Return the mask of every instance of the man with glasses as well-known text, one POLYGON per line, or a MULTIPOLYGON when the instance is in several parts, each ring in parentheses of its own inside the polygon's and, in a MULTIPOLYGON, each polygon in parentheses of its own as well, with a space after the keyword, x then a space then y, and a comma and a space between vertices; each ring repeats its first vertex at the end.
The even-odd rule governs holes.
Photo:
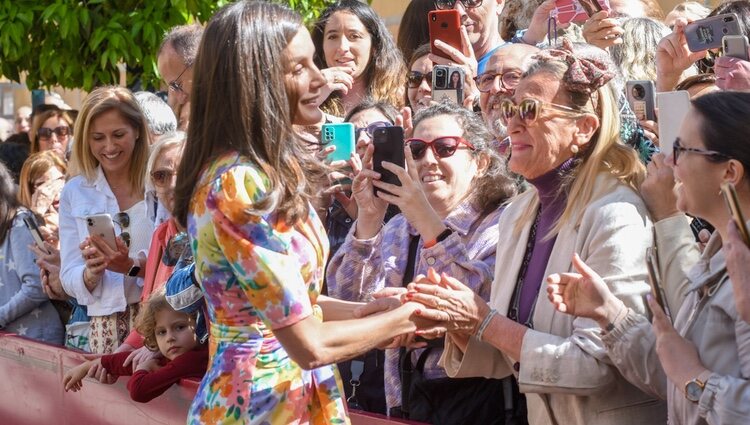
MULTIPOLYGON (((500 105, 503 100, 511 97, 525 69, 523 65, 529 57, 540 50, 535 46, 523 44, 513 44, 497 50, 488 58, 486 69, 475 80, 480 93, 480 99, 479 103, 483 118, 488 127, 498 141, 503 141, 507 136, 507 130, 501 119, 500 112, 500 105)), ((506 149, 501 144, 501 149, 506 149)))
POLYGON ((192 25, 178 26, 171 29, 164 38, 157 54, 157 64, 159 72, 168 89, 168 102, 174 111, 178 121, 178 130, 186 130, 189 122, 189 114, 190 94, 192 89, 193 67, 203 32, 203 27, 197 24, 192 25))

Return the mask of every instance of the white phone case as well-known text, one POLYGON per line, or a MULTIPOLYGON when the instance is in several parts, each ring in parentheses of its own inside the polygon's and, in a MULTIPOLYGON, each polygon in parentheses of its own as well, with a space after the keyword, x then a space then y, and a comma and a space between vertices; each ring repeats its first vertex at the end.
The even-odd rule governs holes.
POLYGON ((674 142, 678 135, 684 119, 687 114, 690 107, 690 96, 688 92, 684 91, 677 91, 658 93, 657 94, 659 141, 660 151, 666 155, 671 154, 674 142))
POLYGON ((732 57, 747 61, 750 61, 750 58, 748 54, 748 40, 746 36, 742 35, 729 35, 723 37, 722 44, 723 54, 726 56, 732 57))

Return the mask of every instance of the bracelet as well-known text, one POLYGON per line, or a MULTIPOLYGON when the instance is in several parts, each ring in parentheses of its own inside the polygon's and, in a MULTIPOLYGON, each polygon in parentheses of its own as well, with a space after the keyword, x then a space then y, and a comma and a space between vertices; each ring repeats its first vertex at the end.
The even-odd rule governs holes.
POLYGON ((485 317, 479 327, 475 335, 477 339, 481 341, 483 336, 483 334, 494 316, 498 313, 496 309, 491 309, 490 311, 485 317))

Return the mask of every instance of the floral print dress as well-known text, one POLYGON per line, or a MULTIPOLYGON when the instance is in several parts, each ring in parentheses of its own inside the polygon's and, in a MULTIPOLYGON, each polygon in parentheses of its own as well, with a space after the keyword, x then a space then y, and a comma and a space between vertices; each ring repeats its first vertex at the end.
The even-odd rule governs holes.
POLYGON ((188 218, 188 228, 196 263, 196 274, 205 294, 210 319, 211 355, 209 367, 191 406, 188 418, 189 424, 349 424, 340 377, 334 365, 306 371, 293 361, 274 336, 273 330, 292 325, 311 315, 322 321, 322 312, 316 301, 322 285, 323 269, 328 252, 328 241, 321 223, 312 206, 308 219, 292 227, 286 226, 276 214, 252 215, 246 212, 265 196, 269 181, 260 169, 238 153, 230 153, 215 160, 204 173, 194 194, 188 218))

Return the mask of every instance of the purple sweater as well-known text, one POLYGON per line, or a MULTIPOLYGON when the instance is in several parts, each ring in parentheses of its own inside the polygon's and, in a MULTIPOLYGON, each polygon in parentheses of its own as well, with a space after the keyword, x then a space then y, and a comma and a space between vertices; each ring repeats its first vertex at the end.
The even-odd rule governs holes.
POLYGON ((545 271, 556 240, 556 234, 548 239, 544 238, 554 226, 556 221, 564 210, 567 199, 567 194, 559 191, 563 178, 572 170, 574 159, 569 159, 555 169, 535 179, 528 181, 537 189, 540 202, 538 216, 534 219, 538 221, 534 240, 527 241, 531 244, 531 256, 526 269, 519 270, 519 276, 524 275, 518 295, 518 309, 517 322, 523 324, 530 322, 541 285, 545 278, 545 271))

